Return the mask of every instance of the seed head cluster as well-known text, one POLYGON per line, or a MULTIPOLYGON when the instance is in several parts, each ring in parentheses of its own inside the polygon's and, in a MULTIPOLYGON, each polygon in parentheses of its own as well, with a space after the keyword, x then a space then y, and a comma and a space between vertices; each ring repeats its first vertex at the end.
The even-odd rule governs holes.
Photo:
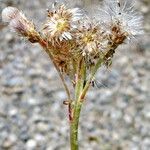
POLYGON ((60 72, 69 76, 73 80, 78 70, 79 64, 79 60, 83 61, 88 73, 100 58, 103 62, 103 64, 109 67, 114 54, 119 45, 123 44, 126 40, 130 40, 131 38, 143 33, 142 26, 142 16, 135 11, 132 4, 129 0, 125 1, 113 0, 104 0, 103 5, 99 11, 98 18, 91 18, 86 15, 84 11, 77 8, 69 8, 63 4, 57 4, 47 11, 47 19, 44 24, 43 28, 39 33, 36 29, 32 21, 28 20, 23 13, 16 8, 10 7, 5 8, 2 12, 2 18, 4 22, 8 22, 11 29, 27 39, 33 43, 39 43, 48 54, 60 72))

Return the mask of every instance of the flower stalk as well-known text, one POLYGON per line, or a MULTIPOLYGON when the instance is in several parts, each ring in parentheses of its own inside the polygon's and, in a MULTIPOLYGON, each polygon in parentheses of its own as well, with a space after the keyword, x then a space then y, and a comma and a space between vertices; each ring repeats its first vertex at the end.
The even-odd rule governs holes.
POLYGON ((81 59, 79 62, 78 68, 77 81, 75 89, 75 103, 73 109, 73 119, 74 120, 70 121, 70 140, 71 150, 78 150, 79 145, 78 140, 78 132, 79 124, 80 114, 83 102, 82 100, 81 102, 80 96, 84 87, 84 82, 86 77, 85 76, 86 74, 85 73, 86 69, 85 71, 85 65, 83 61, 81 59))
POLYGON ((78 150, 79 148, 78 137, 78 133, 79 121, 80 115, 82 104, 79 100, 74 107, 74 115, 73 119, 70 123, 70 146, 71 150, 78 150))

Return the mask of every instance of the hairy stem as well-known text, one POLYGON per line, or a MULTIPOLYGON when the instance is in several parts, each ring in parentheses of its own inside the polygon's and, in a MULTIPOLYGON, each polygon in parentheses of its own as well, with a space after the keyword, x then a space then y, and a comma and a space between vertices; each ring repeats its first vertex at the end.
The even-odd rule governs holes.
POLYGON ((84 87, 84 81, 86 80, 85 73, 86 70, 84 65, 81 66, 81 70, 79 74, 78 75, 79 78, 77 80, 76 89, 76 93, 75 97, 77 98, 75 102, 74 111, 73 119, 71 123, 70 121, 70 138, 71 150, 77 150, 79 149, 78 138, 78 132, 79 122, 80 114, 83 102, 83 101, 90 86, 90 84, 94 76, 98 69, 101 65, 103 60, 99 59, 90 76, 89 80, 86 83, 84 87))
POLYGON ((70 123, 70 140, 71 150, 77 150, 79 149, 78 138, 78 130, 79 122, 80 114, 82 106, 81 100, 79 98, 84 86, 84 81, 86 77, 85 71, 86 71, 85 65, 83 60, 80 60, 79 64, 78 65, 77 78, 75 90, 75 103, 73 109, 74 107, 73 115, 73 119, 70 123))
POLYGON ((78 150, 79 149, 78 138, 78 130, 79 122, 80 114, 82 105, 83 104, 79 102, 75 107, 74 115, 73 120, 74 121, 70 122, 70 140, 71 150, 78 150))

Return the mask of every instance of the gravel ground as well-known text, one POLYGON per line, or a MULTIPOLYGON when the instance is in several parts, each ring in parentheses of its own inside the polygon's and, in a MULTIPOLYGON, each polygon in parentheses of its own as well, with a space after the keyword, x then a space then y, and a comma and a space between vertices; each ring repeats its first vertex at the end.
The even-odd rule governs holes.
MULTIPOLYGON (((60 81, 55 70, 51 64, 47 56, 38 45, 33 45, 19 38, 0 22, 0 150, 69 150, 69 125, 67 119, 67 112, 66 108, 62 103, 66 96, 60 81)), ((120 47, 114 58, 112 67, 109 69, 101 68, 96 78, 98 85, 89 92, 82 113, 80 124, 80 144, 81 150, 150 150, 150 71, 150 37, 148 34, 150 30, 150 0, 137 1, 136 6, 145 16, 144 26, 146 34, 138 39, 134 44, 127 45, 120 47)), ((46 10, 51 4, 51 0, 0 0, 0 12, 5 7, 10 5, 15 6, 25 11, 27 16, 31 18, 38 24, 45 19, 46 10)), ((86 7, 88 13, 91 9, 90 4, 90 0, 80 3, 78 0, 74 2, 70 2, 71 5, 77 5, 82 7, 86 7)), ((93 4, 96 4, 97 0, 94 0, 93 4)))

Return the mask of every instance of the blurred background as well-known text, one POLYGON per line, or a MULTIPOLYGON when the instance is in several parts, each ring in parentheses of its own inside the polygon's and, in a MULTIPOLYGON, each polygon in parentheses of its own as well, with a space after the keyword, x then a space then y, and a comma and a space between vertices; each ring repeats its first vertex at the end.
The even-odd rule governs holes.
MULTIPOLYGON (((12 33, 2 22, 0 16, 0 150, 69 150, 69 126, 67 116, 67 108, 62 104, 66 97, 65 93, 57 74, 48 57, 41 49, 38 45, 29 43, 12 33)), ((105 67, 101 68, 96 78, 97 86, 90 91, 87 96, 87 100, 83 108, 80 124, 80 144, 81 150, 150 150, 150 34, 150 0, 135 0, 135 6, 144 16, 144 24, 145 34, 140 37, 133 42, 120 47, 114 57, 112 68, 106 69, 105 67)), ((7 6, 14 6, 24 11, 27 17, 33 20, 40 30, 46 17, 46 9, 51 7, 53 0, 0 0, 0 12, 7 6)), ((86 9, 87 13, 92 14, 95 10, 95 6, 98 6, 98 0, 67 0, 68 5, 81 7, 86 9)))

